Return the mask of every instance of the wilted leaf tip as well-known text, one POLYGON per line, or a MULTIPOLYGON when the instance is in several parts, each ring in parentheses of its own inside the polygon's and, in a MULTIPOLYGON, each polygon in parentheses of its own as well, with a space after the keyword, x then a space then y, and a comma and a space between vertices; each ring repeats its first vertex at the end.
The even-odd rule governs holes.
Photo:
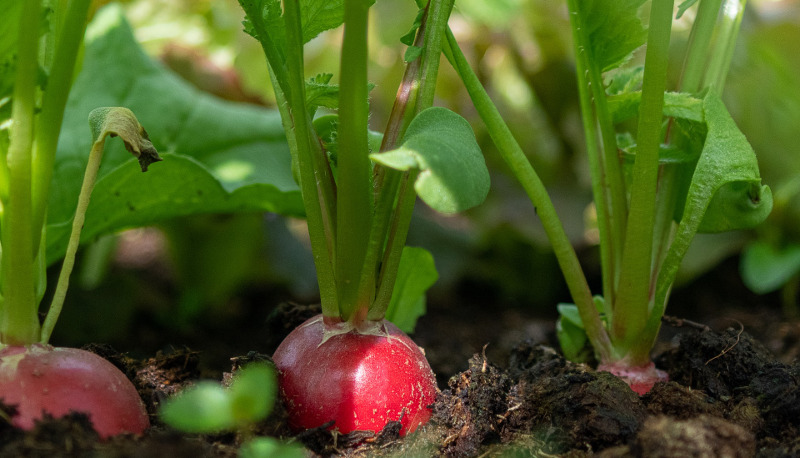
POLYGON ((138 121, 132 111, 124 107, 101 107, 93 110, 89 116, 89 122, 95 146, 102 143, 107 135, 113 137, 118 136, 122 139, 126 149, 138 159, 142 172, 146 172, 150 164, 162 160, 144 128, 138 121))

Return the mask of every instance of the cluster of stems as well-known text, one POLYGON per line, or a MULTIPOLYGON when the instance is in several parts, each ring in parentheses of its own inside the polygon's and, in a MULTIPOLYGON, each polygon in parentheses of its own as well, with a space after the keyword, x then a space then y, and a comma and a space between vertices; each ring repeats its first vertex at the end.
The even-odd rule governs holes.
MULTIPOLYGON (((295 2, 284 2, 284 16, 286 28, 287 56, 284 63, 269 32, 262 24, 253 23, 267 58, 271 77, 295 164, 298 170, 320 291, 323 314, 329 322, 346 321, 359 328, 365 321, 376 321, 383 318, 390 303, 416 197, 414 187, 415 171, 401 172, 370 163, 368 140, 369 107, 367 65, 368 61, 367 36, 369 2, 362 0, 344 0, 344 33, 341 55, 340 81, 337 132, 338 147, 337 176, 335 180, 329 160, 318 139, 306 106, 302 32, 299 5, 295 2)), ((453 0, 436 0, 429 4, 414 43, 421 48, 422 54, 407 65, 383 138, 381 152, 397 147, 410 122, 417 113, 432 105, 444 35, 453 0)))

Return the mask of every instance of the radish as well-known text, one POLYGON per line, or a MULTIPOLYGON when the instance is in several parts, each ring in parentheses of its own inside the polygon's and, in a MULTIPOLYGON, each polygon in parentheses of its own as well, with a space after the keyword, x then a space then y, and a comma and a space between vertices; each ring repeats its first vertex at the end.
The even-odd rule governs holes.
POLYGON ((0 396, 5 404, 17 407, 17 414, 11 419, 14 426, 30 430, 46 413, 56 418, 61 417, 73 411, 86 413, 101 438, 105 438, 122 433, 141 433, 149 427, 149 420, 144 405, 135 388, 123 373, 112 364, 96 354, 81 349, 52 347, 48 345, 35 344, 27 347, 14 346, 2 348, 0 354, 0 396))
POLYGON ((61 19, 59 35, 45 39, 41 35, 42 1, 21 2, 14 12, 19 18, 11 129, 7 141, 0 141, 0 171, 3 191, 0 195, 0 333, 0 401, 17 409, 10 419, 12 425, 29 430, 46 414, 59 418, 73 411, 86 413, 100 436, 105 438, 122 433, 141 433, 149 427, 149 417, 135 388, 124 374, 103 358, 81 349, 51 347, 48 342, 64 302, 90 197, 97 175, 107 136, 119 136, 129 151, 139 158, 143 172, 150 163, 161 160, 143 128, 130 110, 123 108, 97 108, 89 114, 90 128, 94 138, 60 274, 44 322, 40 323, 38 312, 46 284, 45 221, 50 182, 64 106, 75 69, 75 62, 87 21, 90 0, 59 2, 53 15, 61 19), (46 54, 39 48, 42 43, 56 46, 48 69, 48 85, 37 90, 35 83, 41 70, 39 56, 46 54))
POLYGON ((282 396, 289 412, 290 425, 296 430, 319 427, 333 419, 333 427, 343 434, 358 430, 381 431, 389 421, 401 421, 400 436, 412 432, 428 421, 431 415, 430 405, 434 402, 436 391, 435 377, 421 349, 404 333, 389 321, 373 322, 367 330, 348 329, 347 323, 326 324, 321 314, 306 321, 290 333, 274 353, 273 359, 280 373, 279 377, 282 396))
POLYGON ((448 109, 432 106, 451 1, 430 2, 403 41, 412 46, 406 56, 408 64, 382 138, 369 131, 368 32, 369 1, 344 1, 340 17, 300 8, 300 2, 283 2, 283 7, 265 10, 259 1, 239 0, 246 13, 245 30, 261 43, 270 67, 273 85, 301 191, 318 282, 322 314, 304 323, 289 334, 272 356, 279 371, 280 392, 294 429, 315 428, 333 421, 332 427, 342 433, 383 430, 389 422, 399 421, 401 436, 414 431, 429 419, 436 392, 435 377, 423 353, 406 334, 424 311, 424 292, 438 278, 429 252, 405 245, 417 196, 439 213, 458 213, 480 204, 488 193, 490 177, 469 121, 448 109), (319 75, 309 82, 304 73, 303 46, 310 37, 307 32, 331 29, 344 23, 340 85, 328 85, 331 75, 319 75), (337 110, 337 115, 313 117, 321 104, 337 110))

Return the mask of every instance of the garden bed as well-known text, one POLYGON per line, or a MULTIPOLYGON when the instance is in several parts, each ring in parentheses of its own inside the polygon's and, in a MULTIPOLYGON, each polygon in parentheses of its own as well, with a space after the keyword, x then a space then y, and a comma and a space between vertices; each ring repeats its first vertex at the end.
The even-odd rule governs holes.
MULTIPOLYGON (((500 309, 488 316, 487 308, 474 307, 463 297, 452 302, 463 304, 459 314, 447 302, 431 303, 429 313, 420 320, 415 338, 425 349, 438 376, 441 392, 435 404, 433 421, 419 433, 400 439, 390 425, 381 435, 361 434, 340 435, 323 430, 311 430, 294 437, 288 429, 280 407, 254 433, 301 441, 316 455, 373 456, 533 456, 542 454, 576 456, 790 456, 800 451, 800 366, 794 361, 800 340, 800 326, 783 320, 768 300, 745 293, 735 280, 716 295, 731 296, 732 308, 716 310, 706 303, 708 284, 721 284, 733 270, 731 261, 692 287, 675 293, 675 308, 690 315, 695 321, 666 319, 655 362, 670 374, 670 382, 658 385, 648 394, 640 398, 617 378, 565 360, 554 346, 552 320, 518 309, 500 309), (735 298, 758 306, 741 312, 735 298), (714 329, 701 325, 703 312, 714 329)), ((226 333, 228 340, 220 345, 199 342, 201 330, 185 336, 190 347, 178 348, 144 359, 132 359, 103 345, 89 347, 122 368, 139 389, 150 413, 154 415, 160 402, 199 378, 227 378, 219 369, 237 367, 250 360, 265 359, 280 340, 297 323, 316 312, 315 306, 295 306, 287 302, 266 317, 267 310, 237 319, 242 333, 226 333), (225 359, 214 347, 236 352, 225 359), (260 338, 264 345, 250 346, 260 338)), ((118 437, 102 443, 83 416, 46 421, 27 434, 4 425, 0 431, 1 456, 128 456, 215 457, 236 456, 240 437, 233 435, 186 435, 169 430, 152 415, 153 426, 144 437, 118 437)))

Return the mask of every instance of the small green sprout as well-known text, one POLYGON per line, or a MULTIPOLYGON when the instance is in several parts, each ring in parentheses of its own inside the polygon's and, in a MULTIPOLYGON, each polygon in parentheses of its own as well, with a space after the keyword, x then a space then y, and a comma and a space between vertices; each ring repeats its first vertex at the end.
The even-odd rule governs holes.
MULTIPOLYGON (((226 388, 213 381, 202 381, 166 402, 161 408, 159 415, 167 425, 187 433, 210 434, 231 431, 238 431, 246 435, 253 425, 267 418, 272 411, 277 396, 277 379, 273 367, 263 363, 251 363, 236 373, 230 386, 226 388)), ((302 447, 295 444, 284 444, 274 438, 266 437, 257 437, 246 441, 241 447, 240 456, 249 458, 273 456, 290 457, 303 457, 302 447)))

